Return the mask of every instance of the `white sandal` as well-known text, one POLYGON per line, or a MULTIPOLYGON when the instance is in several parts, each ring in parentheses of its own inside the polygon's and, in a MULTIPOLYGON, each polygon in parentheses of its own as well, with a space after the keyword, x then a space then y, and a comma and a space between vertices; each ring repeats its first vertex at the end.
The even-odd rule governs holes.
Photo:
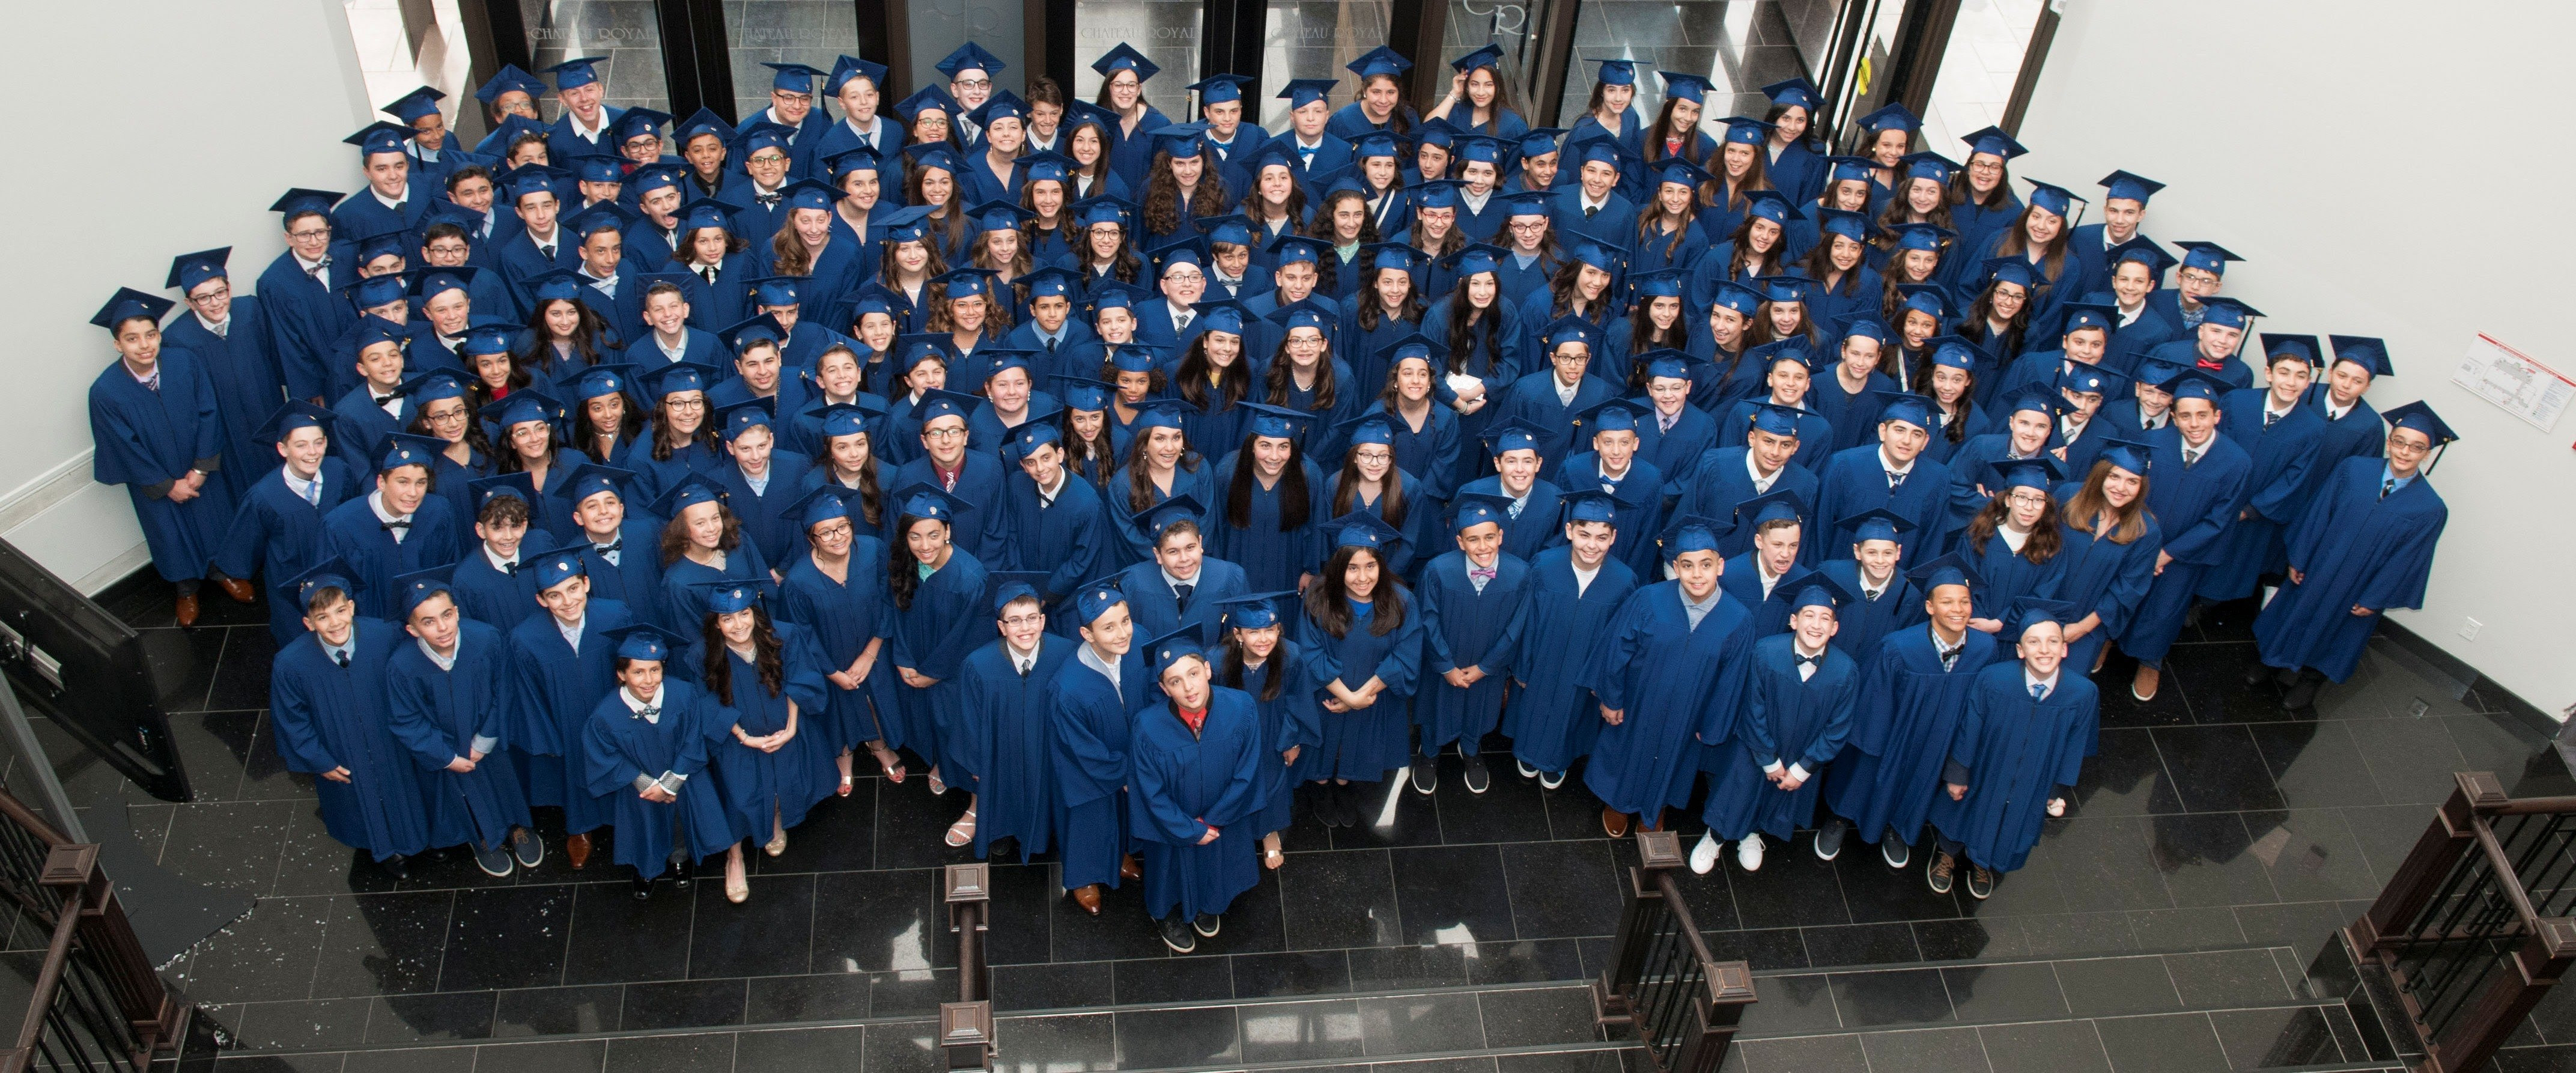
POLYGON ((973 841, 976 828, 976 811, 970 808, 962 817, 951 825, 946 834, 945 839, 946 844, 951 847, 965 847, 973 841))

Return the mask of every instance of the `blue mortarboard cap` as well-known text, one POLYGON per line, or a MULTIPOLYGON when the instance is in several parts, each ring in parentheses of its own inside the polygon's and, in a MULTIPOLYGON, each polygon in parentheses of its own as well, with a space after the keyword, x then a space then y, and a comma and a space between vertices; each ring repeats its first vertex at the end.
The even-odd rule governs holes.
POLYGON ((1836 319, 1835 324, 1840 339, 1847 341, 1856 337, 1869 339, 1883 346, 1889 342, 1892 334, 1886 324, 1873 314, 1864 312, 1845 315, 1836 319))
POLYGON ((1199 638, 1200 626, 1187 625, 1180 629, 1154 639, 1146 648, 1148 660, 1157 681, 1174 666, 1188 659, 1194 658, 1206 660, 1199 638))
MULTIPOLYGON (((1223 216, 1195 218, 1195 224, 1210 242, 1249 247, 1254 244, 1254 230, 1257 225, 1247 216, 1236 213, 1223 216)), ((1253 157, 1254 170, 1275 164, 1294 168, 1294 163, 1283 163, 1278 159, 1284 151, 1274 145, 1264 149, 1253 157)))
POLYGON ((1662 558, 1669 560, 1684 554, 1706 551, 1722 554, 1720 540, 1731 529, 1722 522, 1699 514, 1684 514, 1675 519, 1666 529, 1661 542, 1662 558))
POLYGON ((914 414, 924 426, 933 421, 952 416, 962 421, 970 421, 972 413, 983 401, 976 396, 940 389, 925 392, 914 414))
POLYGON ((2286 357, 2297 357, 2312 366, 2323 364, 2323 349, 2317 337, 2309 334, 2260 332, 2261 347, 2268 364, 2286 357))
POLYGON ((1404 243, 1390 242, 1380 242, 1364 246, 1361 252, 1371 265, 1373 269, 1399 269, 1411 272, 1418 272, 1426 266, 1428 260, 1421 251, 1404 243))
POLYGON ((2174 244, 2185 251, 2180 263, 2183 267, 2197 269, 2223 276, 2228 262, 2239 261, 2243 258, 2214 243, 2203 241, 2178 241, 2174 244))
POLYGON ((1981 264, 1981 275, 1989 285, 1996 283, 2009 283, 2020 287, 2027 291, 2033 288, 2038 281, 2035 269, 2026 258, 2018 256, 2003 256, 1988 259, 1981 264))
POLYGON ((442 112, 438 103, 447 96, 435 88, 422 86, 407 93, 382 107, 380 111, 392 115, 406 123, 415 123, 427 116, 442 112))
POLYGON ((729 443, 752 428, 771 428, 775 413, 775 396, 749 399, 726 407, 719 413, 719 434, 729 443))
MULTIPOLYGON (((551 424, 561 422, 566 412, 564 405, 545 392, 530 388, 514 390, 496 405, 497 423, 504 430, 523 423, 541 421, 551 424)), ((534 501, 533 493, 529 498, 534 501)))
POLYGON ((1326 244, 1320 240, 1300 235, 1284 234, 1271 241, 1267 249, 1273 256, 1274 266, 1297 262, 1319 263, 1326 244))
POLYGON ((227 261, 232 248, 223 247, 179 255, 172 262, 165 286, 176 289, 185 294, 209 279, 224 278, 227 274, 227 261))
POLYGON ((1086 304, 1087 311, 1094 316, 1101 310, 1116 308, 1133 310, 1147 297, 1146 292, 1132 285, 1103 280, 1090 288, 1086 304))
POLYGON ((633 384, 634 366, 626 363, 605 363, 585 368, 575 385, 574 398, 581 401, 617 394, 624 394, 633 384))
POLYGON ((1962 141, 1968 145, 1970 154, 1983 154, 1996 156, 2009 160, 2025 154, 2028 150, 2000 127, 1989 126, 1963 136, 1962 141))
POLYGON ((2116 170, 2100 180, 2099 184, 2107 189, 2106 200, 2125 199, 2145 203, 2157 192, 2164 188, 2164 184, 2134 174, 2124 170, 2116 170))
POLYGON ((1461 193, 1466 185, 1463 181, 1451 179, 1424 181, 1413 186, 1411 190, 1416 207, 1423 209, 1455 209, 1459 207, 1461 193))
POLYGON ((562 200, 567 192, 574 192, 577 179, 571 172, 544 165, 530 163, 511 171, 502 177, 510 202, 514 204, 528 197, 540 194, 551 194, 562 200))
POLYGON ((2007 634, 2016 641, 2033 626, 2045 623, 2064 624, 2078 617, 2072 605, 2063 602, 2032 597, 2025 597, 2015 601, 2006 613, 2004 621, 2007 634))
POLYGON ((897 491, 896 499, 901 505, 901 516, 914 519, 953 522, 959 513, 972 508, 972 504, 928 483, 915 483, 897 491))
POLYGON ((772 90, 809 96, 813 93, 815 79, 829 76, 829 72, 800 63, 786 63, 763 61, 762 65, 771 68, 774 73, 772 83, 772 90))
POLYGON ((1667 96, 1695 103, 1703 103, 1712 86, 1711 81, 1703 76, 1671 71, 1658 71, 1658 76, 1663 80, 1667 96))
POLYGON ((1514 418, 1507 422, 1488 428, 1483 434, 1491 455, 1498 456, 1517 450, 1538 450, 1548 435, 1546 430, 1525 419, 1514 418))
POLYGON ((726 142, 732 141, 733 125, 709 109, 703 107, 675 127, 674 141, 684 149, 689 142, 702 135, 712 135, 726 142))
POLYGON ((1598 61, 1599 70, 1595 79, 1603 85, 1630 86, 1634 85, 1636 80, 1636 70, 1635 61, 1627 59, 1606 59, 1598 61))
POLYGON ((829 210, 843 194, 831 185, 819 179, 805 178, 790 183, 782 188, 783 206, 789 209, 829 210))
POLYGON ((1900 308, 1922 312, 1938 320, 1947 318, 1950 301, 1950 296, 1945 288, 1937 284, 1901 284, 1898 288, 1901 299, 1900 308))
POLYGON ((1981 359, 1982 353, 1975 345, 1962 337, 1954 335, 1938 335, 1926 341, 1926 345, 1932 352, 1934 366, 1966 370, 1973 370, 1981 359))
POLYGON ((502 94, 509 92, 523 92, 535 96, 545 92, 546 86, 532 74, 513 64, 505 64, 497 73, 474 91, 477 99, 487 105, 495 103, 502 94))
POLYGON ((1989 464, 1984 474, 1992 480, 1980 480, 1989 484, 2000 495, 2013 488, 2029 488, 2045 492, 2053 488, 2063 477, 2063 468, 2054 458, 2044 453, 2027 458, 1998 460, 1989 464))
POLYGON ((1569 343, 1581 343, 1589 347, 1596 347, 1600 340, 1599 330, 1579 316, 1569 315, 1547 325, 1541 334, 1547 350, 1551 354, 1560 347, 1569 343))
POLYGON ((1958 164, 1939 154, 1927 151, 1923 151, 1905 155, 1900 161, 1905 180, 1927 179, 1946 186, 1960 169, 1958 164))
POLYGON ((1756 405, 1751 416, 1751 428, 1771 435, 1794 438, 1798 435, 1800 419, 1805 413, 1800 410, 1765 401, 1756 405))
POLYGON ((1342 434, 1346 446, 1353 448, 1364 445, 1392 446, 1394 441, 1392 418, 1383 412, 1366 414, 1337 424, 1336 431, 1342 434))
POLYGON ((589 497, 605 492, 619 494, 622 500, 625 490, 637 477, 632 471, 596 464, 582 464, 551 494, 565 499, 577 507, 589 497))
POLYGON ((1638 274, 1630 278, 1638 298, 1682 297, 1692 271, 1686 268, 1676 268, 1638 274))
POLYGON ((1819 209, 1819 230, 1826 235, 1839 235, 1860 243, 1867 243, 1876 227, 1865 214, 1839 209, 1819 209))
POLYGON ((954 174, 963 172, 964 166, 959 155, 943 142, 928 142, 905 146, 901 153, 911 160, 915 167, 922 169, 940 169, 954 174))
POLYGON ((1007 64, 971 40, 962 44, 937 63, 936 68, 953 79, 964 70, 982 70, 988 75, 998 74, 1007 68, 1007 64))
POLYGON ((1746 360, 1753 361, 1767 373, 1784 361, 1795 362, 1803 368, 1814 366, 1822 355, 1813 353, 1803 332, 1750 348, 1745 353, 1746 360))
POLYGON ((846 55, 841 55, 836 58, 833 69, 828 76, 824 87, 827 94, 837 96, 845 84, 853 78, 862 78, 882 90, 888 70, 884 65, 846 55))
POLYGON ((1136 208, 1129 203, 1113 197, 1099 196, 1081 200, 1072 206, 1077 225, 1086 228, 1106 224, 1128 227, 1136 208))
POLYGON ((562 547, 523 557, 523 569, 532 573, 537 590, 547 590, 575 577, 587 577, 586 553, 590 548, 585 540, 562 547))
POLYGON ((1401 142, 1397 135, 1383 131, 1369 133, 1352 141, 1352 155, 1358 161, 1378 157, 1398 158, 1401 154, 1401 142))
POLYGON ((1659 182, 1682 186, 1694 191, 1714 180, 1710 173, 1684 157, 1674 156, 1653 162, 1651 166, 1659 182))
POLYGON ((716 229, 730 232, 731 226, 727 207, 710 199, 700 199, 687 204, 680 213, 679 229, 685 239, 692 232, 702 229, 716 229))
POLYGON ((997 614, 1012 602, 1021 599, 1032 599, 1044 602, 1045 587, 1050 578, 1049 574, 1041 572, 996 571, 988 575, 993 597, 992 603, 997 614))
POLYGON ((470 498, 478 511, 496 497, 513 497, 533 506, 537 500, 537 492, 531 475, 524 471, 473 479, 469 483, 470 498))
POLYGON ((270 416, 257 432, 255 438, 260 442, 281 442, 294 432, 304 428, 321 428, 327 436, 333 433, 337 419, 333 411, 304 400, 291 400, 270 416))
POLYGON ((1571 430, 1578 441, 1600 432, 1636 431, 1640 421, 1653 412, 1651 407, 1627 399, 1614 397, 1605 400, 1577 414, 1571 430))
POLYGON ((471 283, 480 270, 471 266, 425 268, 408 274, 411 281, 406 293, 423 303, 448 291, 470 291, 471 283))
POLYGON ((1881 507, 1840 519, 1837 524, 1838 528, 1852 531, 1855 543, 1881 539, 1902 543, 1904 534, 1916 528, 1913 523, 1892 511, 1881 507))
POLYGON ((2365 369, 2374 377, 2394 375, 2384 340, 2374 337, 2328 335, 2327 339, 2332 348, 2334 361, 2353 363, 2365 369))
POLYGON ((1802 521, 1808 507, 1803 498, 1792 489, 1778 488, 1771 492, 1741 501, 1734 506, 1733 516, 1735 525, 1741 527, 1757 527, 1768 522, 1783 520, 1802 521))
POLYGON ((1040 447, 1061 443, 1061 434, 1052 422, 1034 420, 1025 422, 1010 433, 1007 444, 1009 451, 1018 457, 1023 458, 1040 447))
POLYGON ((1866 182, 1871 180, 1877 164, 1871 158, 1856 156, 1835 156, 1827 158, 1829 162, 1828 182, 1859 181, 1866 182))
POLYGON ((447 445, 434 438, 405 434, 389 434, 380 440, 373 454, 374 472, 382 473, 406 466, 420 466, 428 469, 447 445))
POLYGON ((560 300, 577 302, 585 287, 583 277, 567 269, 554 269, 528 280, 525 285, 532 299, 538 303, 560 300))
POLYGON ((1971 564, 1955 551, 1917 565, 1907 572, 1927 596, 1935 588, 1947 585, 1967 586, 1973 588, 1981 585, 1983 579, 1971 564))
POLYGON ((2235 328, 2241 330, 2247 326, 2248 318, 2262 316, 2261 312, 2240 300, 2223 296, 2214 296, 2200 300, 2204 311, 2204 324, 2235 328))
POLYGON ((1851 602, 1856 598, 1823 570, 1809 570, 1793 579, 1782 583, 1790 591, 1789 608, 1792 614, 1809 607, 1823 607, 1831 611, 1851 602))
POLYGON ((2109 396, 2124 378, 2118 373, 2103 367, 2076 362, 2077 367, 2064 373, 2058 380, 2062 389, 2082 394, 2088 393, 2109 396))
POLYGON ((2157 382, 2156 386, 2169 393, 2176 402, 2186 398, 2197 398, 2209 400, 2215 405, 2221 404, 2224 397, 2233 388, 2228 382, 2206 371, 2195 367, 2181 369, 2157 382))
POLYGON ((2163 273, 2179 262, 2150 239, 2142 234, 2109 250, 2107 255, 2114 268, 2121 261, 2136 261, 2148 267, 2152 278, 2161 279, 2163 273))
POLYGON ((647 371, 637 378, 644 384, 647 399, 659 399, 670 395, 691 391, 703 391, 721 375, 715 367, 701 363, 683 361, 647 371))
POLYGON ((1906 223, 1889 228, 1897 237, 1896 249, 1939 252, 1946 240, 1955 237, 1955 232, 1928 223, 1906 223))
POLYGON ((1859 124, 1861 128, 1874 133, 1889 129, 1900 129, 1910 133, 1919 130, 1922 124, 1919 118, 1902 104, 1890 104, 1861 117, 1859 124))
POLYGON ((335 589, 353 596, 363 588, 362 575, 337 555, 328 558, 301 573, 276 585, 278 592, 296 607, 309 610, 311 597, 325 589, 335 589))
POLYGON ((1309 104, 1328 100, 1329 94, 1338 86, 1338 79, 1322 78, 1298 78, 1290 80, 1276 97, 1289 100, 1292 108, 1301 108, 1309 104))
POLYGON ((1060 267, 1050 266, 1032 272, 1020 277, 1018 281, 1026 285, 1028 298, 1033 301, 1043 297, 1064 297, 1071 299, 1080 296, 1081 278, 1077 272, 1060 267))
POLYGON ((568 59, 543 69, 543 72, 555 76, 555 87, 559 92, 599 82, 601 78, 593 65, 606 61, 609 57, 599 56, 568 59))
POLYGON ((1246 323, 1250 316, 1239 301, 1219 298, 1195 303, 1192 308, 1200 317, 1200 323, 1204 330, 1239 336, 1243 335, 1246 323))
POLYGON ((969 267, 954 269, 931 280, 946 289, 947 296, 952 299, 968 297, 990 297, 990 281, 994 273, 990 270, 969 267))
POLYGON ((1224 610, 1223 625, 1228 628, 1243 629, 1267 629, 1281 624, 1278 609, 1281 602, 1299 596, 1293 589, 1273 592, 1247 594, 1222 601, 1220 605, 1224 610))
POLYGON ((2115 331, 2119 319, 2115 306, 2095 303, 2071 302, 2064 305, 2062 318, 2065 333, 2086 329, 2100 329, 2107 333, 2115 331))
POLYGON ((399 347, 409 342, 409 327, 371 314, 361 317, 352 340, 352 355, 361 354, 369 348, 380 343, 391 343, 399 347))
POLYGON ((711 477, 701 473, 690 473, 658 498, 651 506, 652 513, 662 518, 677 519, 686 508, 705 503, 726 504, 729 498, 727 490, 711 477))
POLYGON ((1747 318, 1752 317, 1766 297, 1762 292, 1733 281, 1719 283, 1714 292, 1712 306, 1727 308, 1747 318))
POLYGON ((2448 426, 2428 404, 2419 400, 2394 407, 2384 412, 2382 416, 2392 429, 2409 429, 2425 434, 2436 447, 2458 439, 2458 435, 2448 426))
POLYGON ((1386 46, 1382 45, 1345 64, 1346 69, 1363 78, 1381 75, 1399 78, 1413 67, 1412 62, 1401 54, 1386 46))
POLYGON ((1131 429, 1141 438, 1148 429, 1161 428, 1184 429, 1180 416, 1189 411, 1188 403, 1177 398, 1147 398, 1136 405, 1138 415, 1131 429))
POLYGON ((1463 162, 1480 162, 1500 165, 1511 149, 1502 139, 1477 135, 1461 135, 1455 139, 1456 150, 1463 162))
POLYGON ((894 109, 907 126, 914 124, 923 112, 934 111, 953 117, 962 111, 960 104, 943 88, 935 84, 927 85, 894 105, 894 109))
POLYGON ((879 241, 889 245, 907 242, 923 242, 929 234, 928 222, 931 210, 926 206, 907 206, 888 212, 879 241))
POLYGON ((1175 159, 1186 159, 1199 156, 1203 148, 1202 136, 1204 128, 1194 124, 1177 124, 1152 131, 1156 151, 1175 159))
POLYGON ((1106 409, 1115 388, 1111 385, 1087 377, 1059 374, 1051 378, 1057 387, 1056 395, 1067 410, 1089 412, 1098 412, 1106 409))
POLYGON ((821 435, 828 439, 841 436, 862 434, 873 435, 871 423, 885 412, 885 404, 873 396, 862 393, 851 403, 831 404, 809 412, 819 416, 821 435))
POLYGON ((406 618, 423 603, 439 594, 453 596, 450 579, 455 564, 452 563, 397 575, 392 579, 401 604, 403 614, 406 618))
MULTIPOLYGON (((1525 161, 1530 158, 1548 155, 1559 151, 1559 139, 1568 133, 1567 129, 1545 127, 1532 129, 1521 134, 1512 147, 1515 153, 1525 161)), ((1531 191, 1535 193, 1545 193, 1545 191, 1531 191)))
POLYGON ((1308 298, 1273 311, 1266 317, 1286 331, 1292 332, 1302 328, 1312 328, 1329 335, 1337 319, 1337 315, 1310 295, 1308 298))
POLYGON ((1190 84, 1186 88, 1199 93, 1201 106, 1213 104, 1242 101, 1246 89, 1255 85, 1256 80, 1243 76, 1231 74, 1218 74, 1190 84))
POLYGON ((384 153, 400 154, 405 151, 404 147, 412 132, 409 127, 382 121, 376 121, 343 139, 344 143, 360 147, 363 157, 384 153))
POLYGON ((2108 462, 2117 468, 2142 476, 2147 475, 2151 462, 2151 448, 2147 445, 2136 441, 2112 438, 2104 441, 2096 457, 2097 461, 2108 462))
POLYGON ((1474 526, 1488 523, 1507 528, 1510 520, 1508 512, 1514 501, 1509 497, 1485 493, 1464 493, 1455 497, 1451 531, 1461 533, 1474 526))
POLYGON ((1358 547, 1381 551, 1402 541, 1402 535, 1374 513, 1364 510, 1355 510, 1329 521, 1327 529, 1335 534, 1335 548, 1358 547))
POLYGON ((1450 61, 1452 68, 1460 73, 1470 72, 1479 67, 1497 67, 1504 56, 1503 50, 1498 44, 1489 43, 1473 51, 1450 61))
POLYGON ((1775 105, 1802 107, 1812 115, 1821 109, 1823 94, 1806 78, 1802 76, 1762 86, 1762 91, 1775 105))
POLYGON ((2042 386, 2035 384, 2015 391, 2001 400, 2001 410, 2007 417, 2025 411, 2035 412, 2052 419, 2069 410, 2069 406, 2058 393, 2042 386))
POLYGON ((2070 215, 2074 204, 2085 200, 2067 188, 2035 180, 2030 180, 2033 189, 2028 201, 2029 206, 2063 217, 2070 215))
POLYGON ((1183 493, 1128 515, 1141 532, 1151 541, 1158 540, 1163 530, 1174 524, 1185 521, 1195 522, 1207 512, 1205 507, 1193 494, 1183 493))
POLYGON ((600 153, 586 153, 571 159, 569 170, 580 182, 605 183, 622 183, 625 179, 624 162, 621 158, 600 153))
POLYGON ((2140 357, 2131 370, 2131 378, 2142 386, 2158 387, 2185 371, 2185 367, 2171 362, 2153 358, 2140 357))
POLYGON ((1880 390, 1873 393, 1879 406, 1879 421, 1883 423, 1892 421, 1905 423, 1928 430, 1933 427, 1930 421, 1931 401, 1922 396, 1909 392, 1880 390))
POLYGON ((1722 120, 1726 127, 1721 140, 1727 143, 1759 146, 1767 140, 1775 125, 1762 120, 1743 116, 1732 116, 1722 120))
POLYGON ((1576 167, 1586 163, 1599 162, 1608 164, 1615 168, 1621 166, 1628 154, 1616 140, 1597 132, 1592 135, 1572 143, 1568 148, 1573 158, 1572 162, 1576 167))
POLYGON ((1126 602, 1126 598, 1122 590, 1112 583, 1104 581, 1087 584, 1075 595, 1074 606, 1077 622, 1083 626, 1095 622, 1109 610, 1126 602))
POLYGON ((969 210, 968 221, 980 233, 1015 230, 1023 223, 1036 219, 1035 213, 1016 204, 1002 201, 986 201, 975 205, 969 210))
POLYGON ((291 188, 269 206, 269 211, 284 213, 319 212, 327 214, 346 194, 305 188, 291 188))
POLYGON ((1141 52, 1128 43, 1120 42, 1094 62, 1091 67, 1105 79, 1112 77, 1117 70, 1130 70, 1136 73, 1140 82, 1151 79, 1161 69, 1141 52))
POLYGON ((1782 276, 1759 277, 1756 281, 1760 286, 1764 301, 1776 303, 1803 303, 1807 301, 1810 281, 1800 277, 1782 276))
POLYGON ((684 638, 670 631, 648 623, 642 623, 605 631, 605 635, 615 643, 614 653, 617 657, 628 660, 667 662, 675 656, 686 642, 684 638))
POLYGON ((997 120, 1010 119, 1026 119, 1029 109, 1026 101, 1007 90, 996 88, 985 102, 968 113, 966 118, 979 126, 988 126, 997 120))
POLYGON ((400 392, 418 405, 454 398, 464 398, 467 394, 461 374, 446 369, 434 369, 409 378, 400 385, 400 392))
POLYGON ((1624 504, 1616 497, 1594 486, 1560 494, 1560 502, 1568 524, 1595 522, 1616 526, 1618 511, 1624 504))

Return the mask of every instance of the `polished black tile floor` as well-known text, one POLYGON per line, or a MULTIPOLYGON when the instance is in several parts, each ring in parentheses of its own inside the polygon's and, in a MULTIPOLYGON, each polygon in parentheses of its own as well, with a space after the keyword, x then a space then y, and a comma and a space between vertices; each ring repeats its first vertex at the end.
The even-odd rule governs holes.
MULTIPOLYGON (((148 851, 176 873, 257 896, 258 909, 172 966, 169 976, 239 1048, 312 1047, 929 1015, 954 989, 954 948, 937 895, 940 865, 969 859, 938 840, 960 802, 867 777, 853 796, 821 805, 782 859, 759 859, 751 903, 733 907, 709 884, 635 904, 614 869, 569 870, 559 849, 536 871, 491 881, 461 858, 422 864, 398 884, 322 833, 306 778, 280 771, 262 708, 272 644, 257 610, 216 601, 183 640, 197 662, 163 684, 198 799, 178 805, 152 801, 64 741, 55 755, 76 800, 122 800, 148 851)), ((2076 808, 1987 902, 1929 893, 1917 872, 1892 873, 1863 845, 1826 864, 1799 845, 1774 848, 1765 870, 1679 877, 1712 948, 1769 971, 1965 959, 2006 960, 2285 946, 2307 959, 2374 894, 2462 769, 2494 770, 2520 795, 2576 791, 2545 739, 2472 689, 2457 694, 2382 641, 2356 676, 2295 718, 2235 680, 2250 651, 2242 615, 2212 614, 2178 650, 2155 703, 2129 700, 2125 659, 2107 666, 2101 755, 2087 767, 2076 808)), ((996 998, 1006 1012, 1580 979, 1601 969, 1633 846, 1601 837, 1598 803, 1573 780, 1554 793, 1512 776, 1506 757, 1490 794, 1467 794, 1450 759, 1438 794, 1394 793, 1382 824, 1332 832, 1303 818, 1286 834, 1290 862, 1237 902, 1220 935, 1190 957, 1167 956, 1129 887, 1093 919, 1062 896, 1051 861, 995 864, 990 942, 996 998)), ((168 628, 166 602, 139 590, 111 597, 110 607, 144 629, 168 628)), ((2576 1043, 2576 1031, 2542 1022, 2528 1043, 2576 1043)), ((1685 840, 1698 837, 1697 819, 1675 816, 1685 840)))

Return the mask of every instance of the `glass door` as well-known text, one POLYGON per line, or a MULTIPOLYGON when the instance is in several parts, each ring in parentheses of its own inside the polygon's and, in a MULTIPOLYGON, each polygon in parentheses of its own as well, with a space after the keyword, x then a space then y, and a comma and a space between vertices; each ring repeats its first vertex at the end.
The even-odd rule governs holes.
POLYGON ((1144 101, 1178 124, 1196 119, 1188 86, 1202 77, 1202 48, 1207 16, 1208 0, 1073 0, 1074 50, 1071 93, 1080 100, 1097 101, 1104 81, 1091 64, 1122 42, 1134 47, 1161 70, 1144 84, 1144 101))
POLYGON ((1392 0, 1270 0, 1263 18, 1261 52, 1263 59, 1258 123, 1275 134, 1288 129, 1290 102, 1277 96, 1291 80, 1302 78, 1339 78, 1328 103, 1336 111, 1353 100, 1359 88, 1343 65, 1389 41, 1394 7, 1392 0))
MULTIPOLYGON (((671 100, 664 59, 659 4, 652 0, 494 0, 517 4, 532 73, 565 60, 585 56, 607 58, 596 66, 605 87, 604 103, 614 108, 643 107, 669 112, 671 100)), ((562 111, 551 93, 537 103, 544 120, 551 123, 562 111)))
MULTIPOLYGON (((800 63, 829 73, 840 54, 858 55, 860 36, 853 5, 839 0, 725 0, 722 8, 736 117, 747 118, 771 106, 770 93, 775 72, 763 63, 800 63)), ((813 91, 819 99, 823 80, 817 77, 813 91)))

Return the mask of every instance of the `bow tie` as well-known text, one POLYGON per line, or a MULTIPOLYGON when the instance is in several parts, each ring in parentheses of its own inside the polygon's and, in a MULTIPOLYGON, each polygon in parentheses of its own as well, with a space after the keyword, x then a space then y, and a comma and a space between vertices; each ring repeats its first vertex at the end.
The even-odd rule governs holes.
POLYGON ((619 541, 603 545, 593 545, 591 550, 596 554, 605 555, 619 552, 622 548, 622 536, 619 541))
POLYGON ((1814 666, 1818 664, 1820 656, 1816 656, 1793 652, 1793 657, 1796 663, 1801 666, 1814 666))
POLYGON ((783 194, 779 193, 755 194, 756 199, 764 208, 775 208, 782 200, 783 194))
POLYGON ((372 395, 373 402, 380 406, 386 403, 391 402, 399 398, 399 393, 394 394, 372 395))
POLYGON ((314 267, 319 268, 327 268, 331 266, 333 262, 333 258, 326 254, 315 261, 314 267))
POLYGON ((634 717, 648 720, 652 720, 660 714, 661 710, 659 706, 649 706, 635 710, 634 717))
POLYGON ((387 521, 381 523, 381 530, 390 531, 399 528, 409 529, 413 524, 412 520, 405 519, 401 520, 387 521))
POLYGON ((1498 568, 1485 568, 1471 567, 1468 573, 1472 579, 1489 582, 1497 576, 1498 568))

